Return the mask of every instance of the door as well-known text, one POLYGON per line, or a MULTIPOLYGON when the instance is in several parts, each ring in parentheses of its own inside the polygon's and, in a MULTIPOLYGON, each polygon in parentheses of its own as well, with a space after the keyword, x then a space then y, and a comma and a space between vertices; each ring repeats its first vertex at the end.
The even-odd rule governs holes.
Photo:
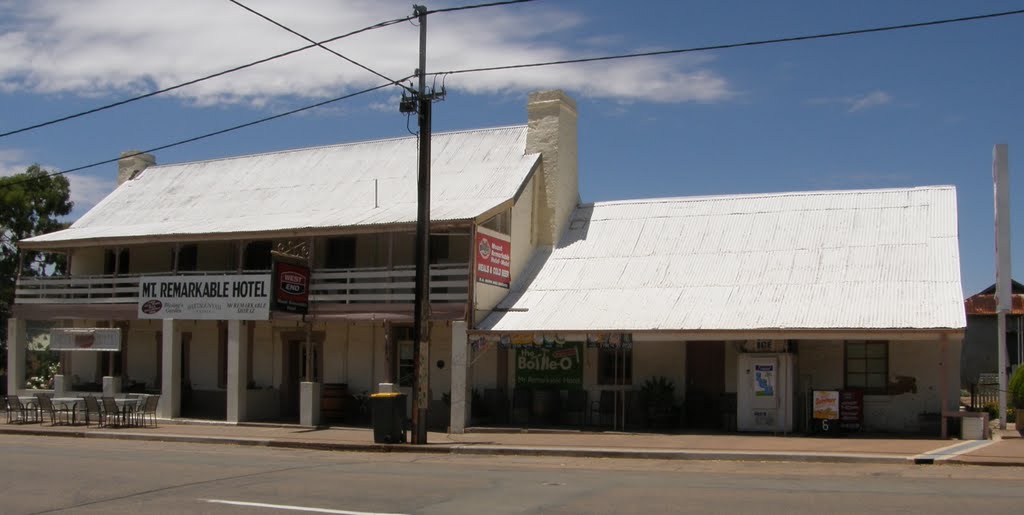
POLYGON ((725 343, 717 341, 687 341, 686 360, 686 396, 685 405, 687 426, 709 429, 721 427, 721 399, 724 392, 725 374, 725 343))
POLYGON ((397 370, 395 375, 398 379, 397 390, 406 395, 406 416, 411 417, 412 396, 413 386, 415 382, 415 369, 414 350, 415 342, 411 340, 398 340, 397 345, 398 351, 397 370))
POLYGON ((282 408, 281 413, 284 418, 297 418, 299 414, 300 383, 306 381, 321 382, 322 358, 322 343, 314 341, 308 346, 303 335, 302 339, 294 338, 286 340, 283 351, 284 374, 282 388, 282 408), (307 363, 312 365, 307 380, 307 363), (312 356, 307 357, 307 352, 312 352, 312 356))

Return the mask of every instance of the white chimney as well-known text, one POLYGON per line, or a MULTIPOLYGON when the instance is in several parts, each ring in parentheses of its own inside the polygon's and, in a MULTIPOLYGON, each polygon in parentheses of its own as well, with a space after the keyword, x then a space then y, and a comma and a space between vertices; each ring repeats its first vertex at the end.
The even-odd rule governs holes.
POLYGON ((559 89, 530 93, 528 103, 528 130, 526 146, 526 154, 541 153, 540 183, 536 201, 538 206, 536 224, 538 245, 554 245, 560 237, 573 211, 580 202, 578 183, 577 114, 575 101, 559 89))
POLYGON ((148 167, 156 164, 155 158, 152 154, 141 153, 137 151, 127 151, 122 152, 118 164, 118 174, 117 185, 119 186, 123 183, 134 178, 139 173, 148 167))

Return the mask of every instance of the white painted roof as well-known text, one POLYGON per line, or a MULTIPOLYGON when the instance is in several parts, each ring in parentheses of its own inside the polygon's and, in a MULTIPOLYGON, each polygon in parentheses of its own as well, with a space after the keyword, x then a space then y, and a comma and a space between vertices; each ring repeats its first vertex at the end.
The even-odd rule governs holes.
POLYGON ((961 329, 966 327, 960 278, 955 188, 947 186, 906 189, 819 192, 657 199, 598 203, 577 208, 566 233, 555 249, 537 254, 497 310, 483 320, 478 329, 500 331, 572 332, 581 331, 711 331, 837 329, 961 329))
MULTIPOLYGON (((25 240, 38 244, 91 240, 180 235, 221 234, 415 223, 417 211, 417 140, 412 137, 277 152, 198 162, 149 167, 135 179, 125 182, 68 229, 25 240)), ((514 198, 539 158, 537 154, 525 155, 526 125, 514 127, 435 134, 432 139, 431 216, 433 221, 471 220, 514 198)))

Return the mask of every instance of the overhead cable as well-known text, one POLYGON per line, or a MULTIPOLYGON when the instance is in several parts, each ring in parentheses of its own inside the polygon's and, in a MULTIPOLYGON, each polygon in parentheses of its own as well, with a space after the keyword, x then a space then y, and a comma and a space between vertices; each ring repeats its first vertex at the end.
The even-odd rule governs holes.
MULTIPOLYGON (((331 52, 323 45, 364 32, 416 19, 417 14, 403 17, 385 21, 321 41, 315 42, 288 28, 272 20, 268 20, 289 31, 311 42, 311 44, 238 66, 171 86, 111 103, 28 126, 0 133, 0 138, 30 131, 96 113, 172 91, 218 77, 242 70, 316 47, 320 47, 331 52)), ((505 1, 441 9, 427 13, 440 13, 529 2, 534 0, 509 0, 505 1)), ((339 56, 358 66, 363 66, 339 54, 339 56)), ((387 78, 365 67, 363 68, 382 77, 387 78)), ((393 81, 397 84, 402 81, 393 81)), ((256 14, 261 15, 249 9, 256 14)))
POLYGON ((734 43, 679 49, 583 58, 544 62, 465 69, 431 73, 431 75, 441 75, 471 73, 570 64, 656 56, 746 47, 812 40, 917 28, 972 21, 1024 14, 1024 9, 972 16, 935 20, 924 22, 904 24, 837 32, 734 43))
POLYGON ((0 133, 1 138, 33 130, 88 115, 182 88, 188 86, 245 69, 313 48, 367 31, 388 26, 407 21, 411 16, 382 22, 312 44, 284 52, 265 58, 171 86, 101 106, 47 121, 13 130, 0 133))
POLYGON ((329 48, 267 16, 245 5, 237 0, 228 0, 228 1, 292 34, 297 36, 310 43, 358 67, 401 87, 406 88, 405 86, 374 70, 334 50, 329 48))
MULTIPOLYGON (((316 108, 353 97, 382 89, 394 85, 390 82, 327 100, 256 120, 166 144, 133 153, 123 155, 119 157, 100 161, 52 173, 45 175, 49 177, 67 174, 107 164, 115 163, 121 159, 158 151, 190 143, 233 131, 263 123, 294 114, 316 108)), ((25 183, 40 178, 34 177, 18 181, 14 181, 3 184, 3 186, 8 186, 25 183)), ((414 77, 410 75, 401 79, 403 81, 414 77)))

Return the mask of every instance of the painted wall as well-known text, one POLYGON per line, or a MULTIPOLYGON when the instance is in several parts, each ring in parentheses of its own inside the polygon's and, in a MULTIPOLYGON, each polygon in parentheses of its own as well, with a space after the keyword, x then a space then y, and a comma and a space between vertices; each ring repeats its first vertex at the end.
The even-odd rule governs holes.
POLYGON ((252 359, 253 364, 251 381, 258 387, 274 386, 276 389, 280 385, 274 382, 275 365, 281 358, 274 341, 271 323, 263 322, 256 322, 253 335, 252 359))
POLYGON ((159 349, 156 331, 147 329, 129 329, 127 345, 127 367, 125 371, 130 381, 145 382, 148 388, 159 390, 160 386, 157 382, 158 371, 157 366, 157 356, 159 349))
MULTIPOLYGON (((959 366, 960 344, 954 340, 948 343, 946 370, 945 378, 941 378, 941 344, 937 341, 892 341, 889 347, 889 380, 891 395, 866 395, 864 401, 864 429, 868 431, 891 432, 917 432, 922 429, 920 413, 940 413, 943 383, 947 394, 947 409, 957 409, 959 398, 959 366)), ((821 389, 841 389, 845 386, 844 369, 844 343, 840 341, 799 341, 797 385, 804 390, 821 389)))
MULTIPOLYGON (((535 198, 534 191, 538 179, 535 175, 527 184, 523 193, 511 209, 511 235, 497 235, 509 239, 511 248, 511 258, 510 275, 513 286, 520 277, 536 249, 533 224, 533 218, 535 198)), ((474 297, 475 321, 481 320, 508 294, 509 289, 476 282, 475 275, 473 279, 474 289, 474 297)), ((477 231, 490 232, 478 227, 477 231)))
POLYGON ((212 321, 199 321, 195 322, 182 322, 181 332, 192 332, 189 354, 189 376, 193 390, 216 390, 220 389, 217 384, 218 374, 218 332, 216 322, 212 321))
POLYGON ((70 275, 99 275, 103 274, 104 268, 104 250, 101 248, 74 249, 71 265, 70 275))
POLYGON ((173 247, 165 245, 155 246, 133 247, 129 250, 130 256, 130 268, 129 272, 133 274, 149 274, 168 273, 173 267, 173 247))

